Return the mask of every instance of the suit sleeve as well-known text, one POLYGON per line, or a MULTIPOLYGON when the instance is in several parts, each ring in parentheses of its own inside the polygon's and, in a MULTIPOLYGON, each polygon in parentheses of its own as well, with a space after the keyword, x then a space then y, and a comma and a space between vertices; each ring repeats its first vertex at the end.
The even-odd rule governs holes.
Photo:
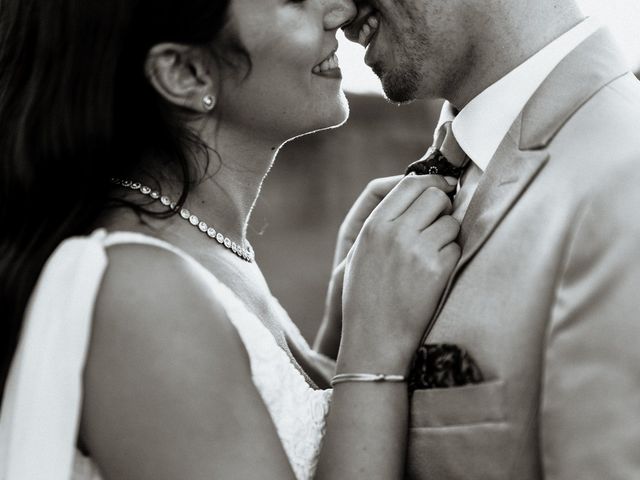
POLYGON ((629 177, 618 179, 623 183, 593 198, 580 214, 567 252, 547 333, 540 414, 542 466, 545 480, 640 479, 640 184, 636 173, 634 182, 629 177))

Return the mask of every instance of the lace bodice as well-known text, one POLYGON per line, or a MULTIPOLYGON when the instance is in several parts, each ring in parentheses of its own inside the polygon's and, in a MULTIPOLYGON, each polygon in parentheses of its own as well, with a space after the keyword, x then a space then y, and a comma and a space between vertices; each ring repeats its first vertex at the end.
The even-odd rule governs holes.
MULTIPOLYGON (((13 362, 4 395, 0 426, 0 472, 4 480, 30 479, 67 480, 100 480, 100 475, 94 464, 75 449, 82 394, 80 380, 88 346, 93 306, 107 262, 106 249, 111 245, 125 243, 140 243, 149 244, 172 251, 206 272, 216 295, 242 340, 250 360, 252 379, 267 408, 297 480, 313 478, 325 429, 325 422, 332 390, 316 390, 310 386, 264 325, 231 290, 191 257, 172 245, 144 235, 125 232, 108 233, 99 229, 89 237, 71 239, 63 243, 47 262, 30 302, 19 347, 13 362), (50 398, 60 398, 51 409, 50 398), (66 369, 51 367, 63 364, 66 369), (42 382, 42 378, 56 379, 42 382)), ((273 299, 282 326, 301 351, 316 356, 281 306, 273 299)))

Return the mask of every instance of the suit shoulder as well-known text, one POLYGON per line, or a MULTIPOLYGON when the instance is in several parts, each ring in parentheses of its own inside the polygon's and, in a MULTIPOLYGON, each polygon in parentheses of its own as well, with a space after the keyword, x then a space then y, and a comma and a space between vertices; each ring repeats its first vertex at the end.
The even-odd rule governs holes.
POLYGON ((640 82, 632 76, 624 75, 601 90, 578 110, 559 131, 549 146, 552 168, 557 169, 554 174, 567 179, 571 184, 566 187, 590 195, 593 189, 614 189, 622 177, 634 178, 639 182, 640 166, 640 82))
POLYGON ((640 81, 636 76, 631 73, 627 73, 606 85, 602 92, 605 94, 618 97, 628 107, 636 111, 640 108, 640 81))
MULTIPOLYGON (((629 73, 616 79, 605 86, 588 101, 579 111, 576 115, 576 120, 583 121, 587 118, 593 119, 596 123, 589 129, 584 134, 594 135, 607 145, 624 140, 625 144, 640 146, 640 137, 639 133, 640 127, 640 82, 633 74, 629 73)), ((616 146, 621 146, 619 142, 616 146)))

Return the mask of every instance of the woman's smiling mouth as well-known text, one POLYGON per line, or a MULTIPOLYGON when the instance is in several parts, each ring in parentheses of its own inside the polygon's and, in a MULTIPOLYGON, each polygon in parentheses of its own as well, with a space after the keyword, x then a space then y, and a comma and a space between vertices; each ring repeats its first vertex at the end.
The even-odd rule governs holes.
POLYGON ((339 65, 339 61, 335 49, 328 57, 319 64, 312 69, 312 73, 317 75, 326 77, 331 78, 342 78, 342 74, 339 65))

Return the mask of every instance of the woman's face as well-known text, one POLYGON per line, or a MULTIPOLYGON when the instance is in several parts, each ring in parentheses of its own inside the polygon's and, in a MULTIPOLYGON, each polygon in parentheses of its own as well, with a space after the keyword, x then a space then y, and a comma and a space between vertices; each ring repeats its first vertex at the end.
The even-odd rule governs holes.
POLYGON ((231 122, 237 127, 248 129, 256 135, 286 139, 315 130, 336 125, 345 121, 348 115, 348 106, 341 88, 341 74, 334 54, 338 46, 336 34, 338 28, 352 19, 356 12, 353 0, 232 0, 230 8, 230 28, 250 58, 252 65, 223 73, 219 104, 225 122, 231 122))

